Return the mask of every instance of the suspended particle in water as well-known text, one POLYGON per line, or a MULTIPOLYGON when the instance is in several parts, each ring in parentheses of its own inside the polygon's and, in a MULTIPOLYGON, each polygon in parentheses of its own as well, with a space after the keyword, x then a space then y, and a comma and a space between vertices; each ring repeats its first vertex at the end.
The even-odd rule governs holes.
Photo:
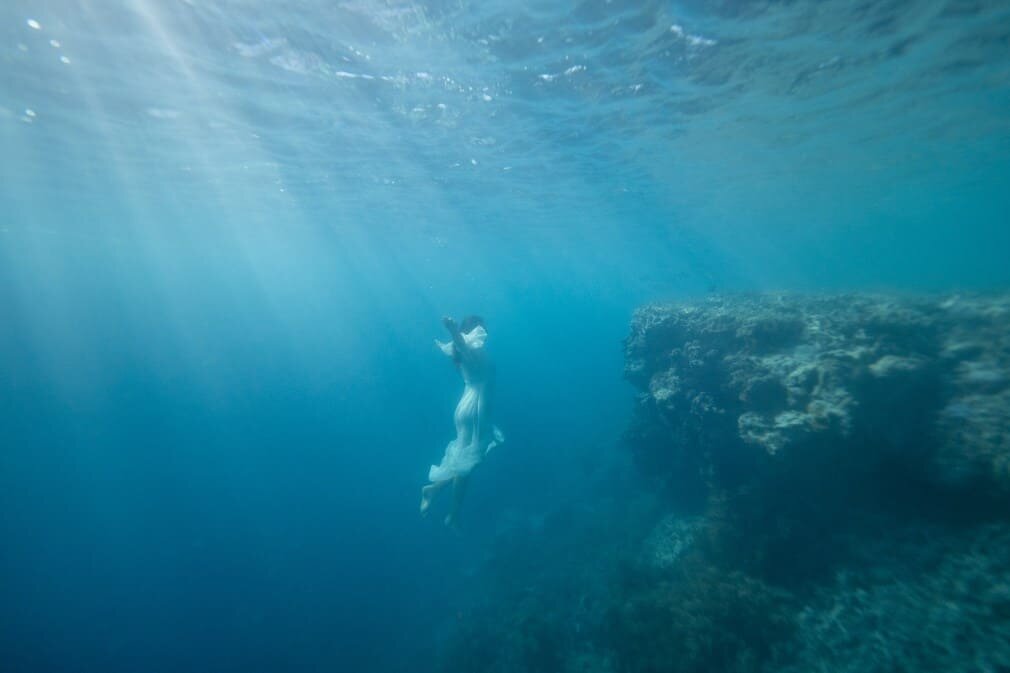
POLYGON ((35 30, 41 30, 41 24, 34 19, 28 19, 26 22, 29 27, 35 30))
POLYGON ((36 117, 37 116, 35 111, 34 110, 30 108, 26 108, 24 112, 25 116, 32 118, 36 117))
POLYGON ((60 56, 60 61, 65 64, 69 64, 72 62, 71 61, 68 57, 64 56, 60 56))
POLYGON ((61 43, 58 40, 52 39, 49 42, 52 47, 57 48, 57 49, 61 47, 61 43))

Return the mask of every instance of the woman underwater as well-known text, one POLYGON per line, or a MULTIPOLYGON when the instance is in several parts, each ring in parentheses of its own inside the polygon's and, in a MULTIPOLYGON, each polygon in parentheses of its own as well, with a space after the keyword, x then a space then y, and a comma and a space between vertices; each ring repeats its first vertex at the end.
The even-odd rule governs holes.
POLYGON ((452 318, 444 317, 443 322, 451 337, 450 342, 435 341, 436 345, 451 358, 461 373, 464 383, 464 389, 454 414, 456 438, 448 443, 440 464, 431 466, 429 473, 430 484, 423 487, 420 508, 421 514, 426 515, 434 498, 441 489, 452 481, 453 501, 445 521, 446 525, 455 525, 469 473, 493 447, 504 440, 501 432, 492 423, 494 368, 483 347, 488 336, 482 318, 470 315, 458 325, 452 318))

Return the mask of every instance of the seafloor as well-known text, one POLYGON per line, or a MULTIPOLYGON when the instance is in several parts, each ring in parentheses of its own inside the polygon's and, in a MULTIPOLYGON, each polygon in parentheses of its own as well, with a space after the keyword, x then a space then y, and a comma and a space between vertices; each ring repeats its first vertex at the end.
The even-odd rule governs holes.
POLYGON ((588 496, 538 522, 517 520, 499 532, 494 551, 473 581, 478 589, 441 647, 440 663, 446 671, 528 672, 909 671, 1010 671, 1010 296, 806 295, 713 296, 699 301, 644 306, 635 313, 625 347, 626 377, 640 392, 622 451, 633 459, 634 469, 605 468, 588 496))

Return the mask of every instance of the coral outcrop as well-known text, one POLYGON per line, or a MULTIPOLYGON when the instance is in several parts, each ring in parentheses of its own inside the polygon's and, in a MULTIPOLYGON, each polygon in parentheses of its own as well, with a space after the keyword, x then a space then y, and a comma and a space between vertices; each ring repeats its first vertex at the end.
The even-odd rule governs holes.
MULTIPOLYGON (((702 302, 646 306, 637 311, 626 346, 626 375, 643 393, 638 423, 670 425, 670 434, 686 439, 673 448, 714 469, 811 462, 845 470, 872 471, 888 464, 909 470, 910 475, 949 487, 1010 490, 1010 298, 976 297, 809 296, 761 295, 740 297, 714 297, 702 302)), ((643 455, 657 448, 650 442, 631 445, 645 462, 660 457, 643 455)), ((671 448, 660 441, 660 454, 671 448)))
POLYGON ((484 571, 488 590, 445 658, 447 670, 480 661, 484 671, 605 671, 617 673, 752 671, 1010 671, 1010 296, 779 295, 713 296, 699 301, 649 305, 637 310, 625 345, 626 377, 640 393, 624 440, 641 476, 620 490, 610 478, 590 507, 549 515, 544 527, 511 537, 484 571))

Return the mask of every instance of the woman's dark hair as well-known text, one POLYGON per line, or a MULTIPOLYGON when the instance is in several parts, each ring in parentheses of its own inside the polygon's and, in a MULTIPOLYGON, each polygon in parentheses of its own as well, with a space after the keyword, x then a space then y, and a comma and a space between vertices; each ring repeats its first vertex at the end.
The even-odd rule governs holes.
POLYGON ((468 333, 477 326, 485 326, 484 319, 476 315, 468 315, 460 322, 459 328, 462 333, 468 333))

